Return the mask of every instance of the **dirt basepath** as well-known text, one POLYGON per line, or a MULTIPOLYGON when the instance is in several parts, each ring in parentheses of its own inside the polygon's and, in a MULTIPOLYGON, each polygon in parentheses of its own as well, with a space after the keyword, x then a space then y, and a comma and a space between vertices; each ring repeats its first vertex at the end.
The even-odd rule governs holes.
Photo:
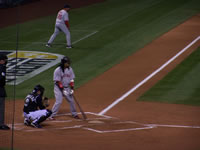
MULTIPOLYGON (((100 150, 104 149, 111 150, 123 150, 121 149, 131 150, 196 150, 200 149, 200 118, 200 108, 189 106, 157 103, 141 102, 135 100, 143 93, 154 85, 157 81, 161 79, 171 70, 192 52, 200 45, 200 40, 196 43, 185 52, 172 63, 163 70, 117 105, 104 114, 113 117, 108 119, 107 116, 99 116, 98 113, 100 112, 114 101, 140 82, 185 47, 196 38, 200 35, 200 15, 196 15, 189 20, 157 39, 136 53, 129 57, 121 63, 115 66, 103 74, 79 88, 76 92, 77 98, 86 112, 90 120, 101 120, 103 123, 96 124, 92 124, 85 121, 78 121, 65 114, 69 112, 68 104, 64 101, 56 121, 47 121, 43 124, 44 129, 40 130, 29 127, 24 127, 22 123, 21 110, 23 103, 22 101, 16 101, 16 121, 20 124, 16 124, 15 139, 15 147, 24 150, 48 149, 49 150, 62 150, 66 149, 75 150, 100 150)), ((52 100, 52 105, 55 100, 52 100)))

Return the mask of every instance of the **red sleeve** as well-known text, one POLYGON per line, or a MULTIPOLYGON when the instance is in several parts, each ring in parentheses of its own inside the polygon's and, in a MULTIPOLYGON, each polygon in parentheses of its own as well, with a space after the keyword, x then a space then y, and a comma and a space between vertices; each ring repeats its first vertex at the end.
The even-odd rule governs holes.
POLYGON ((65 21, 65 25, 66 25, 68 29, 69 27, 69 21, 65 21))
POLYGON ((74 80, 72 80, 71 79, 70 84, 71 89, 74 89, 74 80))
POLYGON ((63 86, 61 82, 60 81, 56 81, 57 84, 60 89, 63 89, 63 86))

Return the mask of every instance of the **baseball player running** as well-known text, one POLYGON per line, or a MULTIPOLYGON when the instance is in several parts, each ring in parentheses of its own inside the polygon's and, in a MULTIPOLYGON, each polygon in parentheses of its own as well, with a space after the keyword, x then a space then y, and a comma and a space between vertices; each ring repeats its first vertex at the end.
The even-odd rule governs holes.
POLYGON ((69 17, 68 13, 71 7, 70 6, 66 4, 63 9, 58 12, 56 20, 54 32, 51 36, 47 44, 46 45, 47 47, 51 47, 51 44, 59 33, 61 32, 65 33, 66 36, 67 46, 66 48, 72 48, 71 43, 71 37, 69 29, 69 17))
POLYGON ((80 119, 78 115, 77 114, 74 101, 73 95, 72 95, 74 91, 74 81, 75 75, 72 68, 70 66, 70 59, 66 56, 61 59, 61 61, 60 66, 57 67, 54 72, 54 78, 53 76, 54 84, 54 90, 55 98, 56 100, 54 106, 53 104, 52 113, 51 119, 54 119, 54 117, 58 112, 63 99, 63 97, 68 101, 70 105, 70 110, 73 118, 74 117, 76 119, 80 119))
POLYGON ((48 98, 46 97, 44 98, 42 97, 45 89, 40 85, 36 85, 33 90, 32 93, 28 94, 26 98, 25 99, 23 111, 24 113, 24 124, 28 126, 30 125, 36 128, 42 128, 42 125, 41 127, 40 123, 46 120, 52 114, 51 110, 46 109, 49 105, 48 98))

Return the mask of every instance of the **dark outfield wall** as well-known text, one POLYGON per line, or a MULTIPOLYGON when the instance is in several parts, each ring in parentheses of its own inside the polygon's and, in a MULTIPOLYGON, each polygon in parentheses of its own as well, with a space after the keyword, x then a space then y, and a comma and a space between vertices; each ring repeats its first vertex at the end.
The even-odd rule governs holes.
POLYGON ((102 2, 106 0, 29 0, 31 1, 27 3, 23 3, 18 6, 15 5, 15 6, 7 8, 1 8, 0 11, 0 28, 15 24, 19 22, 21 23, 26 21, 54 14, 60 9, 67 3, 73 8, 77 8, 85 6, 92 4, 102 2), (21 17, 16 17, 19 15, 21 17))

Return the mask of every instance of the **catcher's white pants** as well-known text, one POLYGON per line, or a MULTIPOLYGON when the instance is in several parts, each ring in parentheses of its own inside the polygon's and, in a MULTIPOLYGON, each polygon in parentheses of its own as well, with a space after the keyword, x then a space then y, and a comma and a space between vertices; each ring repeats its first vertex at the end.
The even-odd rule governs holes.
MULTIPOLYGON (((62 92, 56 84, 54 87, 55 100, 56 98, 55 104, 53 106, 52 111, 52 115, 51 115, 52 117, 56 115, 58 112, 63 100, 63 93, 62 92)), ((73 96, 69 94, 65 96, 64 97, 67 101, 68 101, 70 105, 70 109, 72 116, 76 116, 77 114, 74 102, 73 96)), ((70 88, 65 89, 69 91, 67 92, 70 93, 70 88)))
POLYGON ((48 113, 49 112, 45 109, 41 110, 38 110, 33 112, 29 112, 29 114, 24 113, 24 118, 32 122, 36 122, 41 118, 39 117, 46 116, 48 113))
POLYGON ((57 35, 61 32, 65 33, 66 37, 67 45, 70 46, 71 46, 71 35, 69 30, 66 26, 65 24, 56 24, 55 27, 54 32, 50 38, 48 42, 50 44, 53 42, 57 35))

